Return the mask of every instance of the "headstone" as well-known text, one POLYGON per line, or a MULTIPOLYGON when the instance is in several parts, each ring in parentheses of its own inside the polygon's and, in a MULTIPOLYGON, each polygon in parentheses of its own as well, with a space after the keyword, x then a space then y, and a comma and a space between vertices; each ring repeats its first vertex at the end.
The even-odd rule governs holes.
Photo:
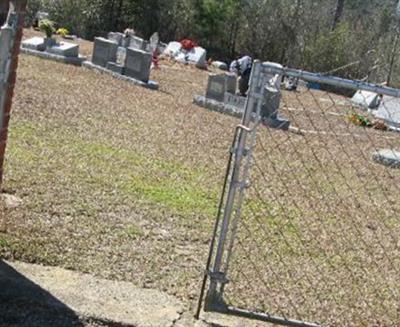
POLYGON ((125 67, 125 75, 126 75, 139 80, 147 83, 149 79, 152 59, 152 55, 149 53, 142 50, 138 50, 130 48, 127 48, 126 52, 125 67))
POLYGON ((224 103, 227 105, 229 105, 243 110, 245 107, 246 100, 247 98, 242 96, 226 92, 224 98, 224 103))
POLYGON ((385 121, 391 129, 400 130, 400 98, 397 98, 389 96, 383 96, 383 97, 377 111, 374 112, 374 116, 379 119, 381 119, 385 121))
POLYGON ((291 77, 287 77, 284 84, 286 90, 291 91, 296 91, 298 86, 298 83, 299 79, 297 78, 291 77))
POLYGON ((46 48, 44 38, 40 37, 33 37, 22 42, 21 47, 22 45, 22 48, 30 49, 38 51, 44 51, 46 48))
POLYGON ((392 168, 400 168, 400 152, 390 149, 383 149, 377 151, 373 153, 373 160, 376 162, 392 168))
POLYGON ((379 105, 380 99, 379 95, 373 92, 364 91, 362 90, 358 90, 354 95, 351 100, 354 104, 361 106, 362 108, 369 109, 376 109, 379 105))
POLYGON ((120 64, 113 62, 108 62, 106 66, 106 68, 112 71, 121 75, 125 74, 124 73, 124 69, 125 67, 121 64, 120 64))
POLYGON ((61 43, 47 49, 48 52, 51 53, 66 57, 78 57, 79 55, 79 45, 74 44, 65 42, 61 43))
POLYGON ((201 47, 196 47, 187 52, 187 57, 188 61, 192 62, 197 66, 195 67, 201 68, 203 69, 207 67, 207 59, 206 57, 207 53, 205 49, 201 47))
POLYGON ((123 33, 117 32, 109 32, 107 38, 110 40, 117 42, 119 46, 123 46, 122 45, 125 35, 123 33))
POLYGON ((144 41, 143 46, 143 50, 147 52, 151 52, 150 42, 145 40, 144 41))
POLYGON ((232 74, 220 74, 216 75, 214 74, 209 76, 207 88, 206 93, 206 97, 217 101, 224 102, 226 92, 230 93, 235 94, 236 90, 236 76, 232 74))
POLYGON ((185 64, 188 64, 188 60, 186 52, 183 51, 178 53, 174 56, 174 59, 178 62, 185 64))
POLYGON ((135 36, 131 36, 130 39, 129 49, 130 48, 131 48, 139 50, 148 51, 148 47, 149 43, 146 41, 140 38, 135 36))
POLYGON ((116 59, 116 63, 122 65, 125 63, 126 53, 126 48, 124 47, 118 47, 116 59))
POLYGON ((228 66, 225 62, 219 61, 213 61, 212 64, 213 67, 226 71, 228 70, 228 66))
POLYGON ((164 52, 163 52, 164 54, 169 56, 174 57, 179 53, 181 52, 182 48, 182 46, 180 42, 172 41, 167 46, 164 52))
POLYGON ((158 46, 158 50, 160 54, 163 54, 167 48, 168 45, 164 43, 160 42, 158 46))
POLYGON ((279 117, 278 113, 281 99, 280 82, 281 80, 280 75, 276 75, 275 77, 270 80, 265 87, 264 96, 264 100, 263 104, 261 108, 261 118, 263 123, 268 127, 277 129, 288 130, 290 126, 290 121, 279 117))
POLYGON ((153 53, 156 51, 159 43, 159 36, 157 32, 150 37, 149 48, 150 46, 150 52, 153 53))
POLYGON ((273 119, 277 118, 279 108, 280 104, 281 94, 280 90, 278 89, 273 85, 268 84, 265 86, 264 101, 261 110, 261 116, 264 118, 271 118, 273 119))
POLYGON ((37 11, 36 18, 40 21, 46 19, 48 19, 50 15, 49 14, 48 12, 40 11, 38 13, 37 11))
POLYGON ((130 45, 131 36, 127 35, 124 34, 124 36, 122 40, 121 46, 125 48, 128 48, 130 45))
POLYGON ((108 62, 115 62, 118 48, 118 44, 114 41, 105 39, 106 38, 98 37, 96 38, 95 38, 93 54, 92 60, 93 64, 98 65, 104 67, 106 66, 108 62))

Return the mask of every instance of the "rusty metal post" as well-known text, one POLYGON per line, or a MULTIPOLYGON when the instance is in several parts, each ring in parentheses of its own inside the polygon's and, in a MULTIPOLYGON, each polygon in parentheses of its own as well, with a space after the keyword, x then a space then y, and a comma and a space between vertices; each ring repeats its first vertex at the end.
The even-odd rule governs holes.
POLYGON ((2 185, 3 175, 3 169, 6 145, 8 134, 8 129, 13 96, 16 79, 16 74, 18 63, 18 58, 23 30, 27 0, 12 0, 8 1, 0 0, 0 2, 3 8, 9 8, 9 10, 6 21, 0 30, 0 190, 2 185))

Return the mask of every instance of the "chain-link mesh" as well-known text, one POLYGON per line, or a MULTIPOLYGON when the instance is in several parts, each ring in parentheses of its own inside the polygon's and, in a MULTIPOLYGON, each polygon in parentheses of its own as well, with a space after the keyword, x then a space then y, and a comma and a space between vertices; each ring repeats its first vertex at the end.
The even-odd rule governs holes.
POLYGON ((314 322, 322 325, 351 326, 369 325, 396 326, 400 324, 400 170, 396 169, 397 150, 400 150, 400 135, 390 129, 396 129, 396 110, 400 111, 400 99, 377 95, 377 103, 373 109, 362 109, 347 98, 330 92, 300 87, 295 92, 283 91, 279 113, 292 123, 288 131, 277 130, 260 125, 257 131, 257 140, 252 152, 251 184, 246 191, 238 226, 233 236, 234 246, 225 274, 229 281, 223 288, 223 300, 228 307, 243 308, 255 313, 264 312, 291 320, 314 322), (376 119, 383 111, 386 115, 385 119, 376 119))

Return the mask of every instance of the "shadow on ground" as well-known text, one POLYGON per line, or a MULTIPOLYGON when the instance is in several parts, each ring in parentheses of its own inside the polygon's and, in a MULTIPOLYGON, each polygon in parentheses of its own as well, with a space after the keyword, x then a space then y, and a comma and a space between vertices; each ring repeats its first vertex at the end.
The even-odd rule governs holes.
POLYGON ((73 310, 60 301, 55 297, 18 272, 2 260, 0 260, 0 326, 45 326, 84 326, 84 324, 80 319, 73 311, 73 310))

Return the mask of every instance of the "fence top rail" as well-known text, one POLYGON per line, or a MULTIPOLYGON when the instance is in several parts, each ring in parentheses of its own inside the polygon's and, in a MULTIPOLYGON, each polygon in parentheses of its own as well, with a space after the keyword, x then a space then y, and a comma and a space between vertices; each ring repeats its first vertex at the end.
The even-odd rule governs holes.
POLYGON ((301 70, 284 67, 278 64, 269 62, 264 62, 262 65, 263 71, 264 73, 277 74, 286 76, 290 77, 299 78, 305 81, 331 85, 355 90, 362 90, 384 95, 395 97, 400 97, 400 89, 398 89, 360 81, 345 79, 333 76, 326 75, 318 73, 313 73, 301 70))

